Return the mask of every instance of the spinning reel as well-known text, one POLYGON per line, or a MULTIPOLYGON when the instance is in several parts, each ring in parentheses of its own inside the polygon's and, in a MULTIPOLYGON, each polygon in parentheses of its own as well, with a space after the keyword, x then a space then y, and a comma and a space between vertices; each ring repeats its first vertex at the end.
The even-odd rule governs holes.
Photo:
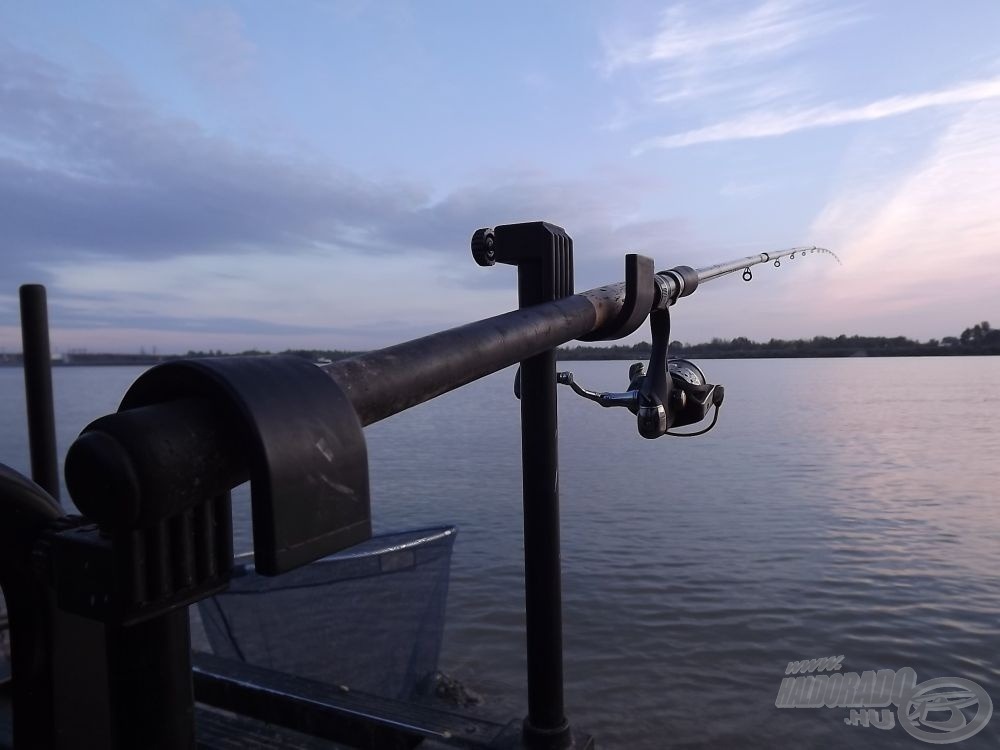
MULTIPOLYGON (((604 407, 624 407, 636 415, 639 434, 650 440, 665 435, 685 437, 705 434, 715 426, 724 396, 724 386, 709 384, 700 367, 685 359, 668 357, 670 326, 669 308, 652 312, 649 317, 652 336, 652 346, 648 372, 640 362, 629 367, 629 386, 625 392, 597 392, 585 388, 576 382, 572 372, 557 372, 557 382, 572 388, 575 393, 604 407), (715 410, 711 423, 705 429, 694 432, 672 432, 673 428, 694 424, 703 421, 713 405, 715 410)), ((520 369, 515 381, 515 395, 520 399, 520 369)))

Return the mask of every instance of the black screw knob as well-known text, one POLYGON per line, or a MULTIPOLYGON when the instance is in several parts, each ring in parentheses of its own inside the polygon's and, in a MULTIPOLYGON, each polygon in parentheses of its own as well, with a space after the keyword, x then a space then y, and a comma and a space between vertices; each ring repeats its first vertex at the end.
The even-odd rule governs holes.
POLYGON ((491 266, 495 264, 495 253, 494 246, 495 240, 494 231, 491 227, 477 230, 473 235, 471 241, 471 248, 473 256, 478 265, 483 266, 491 266))

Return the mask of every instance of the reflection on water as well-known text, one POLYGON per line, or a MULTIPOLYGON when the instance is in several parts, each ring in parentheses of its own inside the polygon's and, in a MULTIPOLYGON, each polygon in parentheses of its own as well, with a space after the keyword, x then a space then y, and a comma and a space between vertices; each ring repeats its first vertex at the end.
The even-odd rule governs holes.
MULTIPOLYGON (((992 508, 998 482, 1000 359, 716 361, 703 363, 710 380, 727 385, 727 400, 716 430, 701 439, 645 441, 636 435, 631 417, 560 392, 567 701, 569 715, 611 747, 662 747, 667 736, 680 747, 911 747, 918 741, 901 731, 846 726, 847 709, 779 710, 773 704, 787 661, 844 654, 846 670, 913 667, 921 678, 965 676, 1000 697, 997 626, 1000 609, 1000 515, 992 508)), ((511 372, 369 429, 377 516, 387 526, 399 518, 454 519, 460 527, 445 658, 460 674, 521 686, 523 679, 521 624, 517 405, 509 395, 511 372)), ((566 363, 587 386, 615 389, 623 384, 628 363, 566 363)), ((1000 721, 961 746, 995 747, 1000 721)))
MULTIPOLYGON (((956 676, 974 681, 1000 702, 1000 513, 995 506, 1000 477, 1000 358, 704 361, 709 380, 726 385, 727 397, 717 429, 698 440, 642 440, 625 410, 604 410, 562 389, 560 394, 567 715, 599 738, 603 747, 920 747, 921 743, 901 730, 845 725, 848 709, 777 709, 774 703, 788 661, 844 654, 844 671, 914 668, 920 680, 956 676)), ((524 678, 518 404, 511 395, 511 370, 368 428, 375 520, 379 530, 451 521, 459 525, 442 666, 503 707, 522 712, 524 678)), ((114 368, 56 371, 62 451, 87 420, 111 409, 137 371, 114 368)), ((4 427, 1 460, 25 470, 19 371, 0 369, 4 427)), ((618 390, 624 385, 628 362, 566 363, 588 387, 618 390)), ((960 748, 997 747, 1000 717, 960 748)))

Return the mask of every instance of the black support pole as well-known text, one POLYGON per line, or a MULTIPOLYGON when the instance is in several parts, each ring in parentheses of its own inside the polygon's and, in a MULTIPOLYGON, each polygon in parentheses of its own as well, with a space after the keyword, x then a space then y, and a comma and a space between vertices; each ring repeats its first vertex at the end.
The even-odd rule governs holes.
POLYGON ((38 284, 27 284, 20 287, 20 300, 23 358, 32 480, 58 500, 60 494, 55 429, 46 293, 45 287, 38 284))
MULTIPOLYGON (((551 348, 521 362, 521 402, 527 661, 528 675, 528 715, 523 722, 523 743, 530 748, 559 750, 573 745, 573 736, 564 712, 559 501, 558 442, 555 348, 551 348)), ((541 222, 496 227, 493 231, 491 259, 518 266, 519 308, 526 308, 573 295, 573 271, 572 240, 561 228, 541 222)))
POLYGON ((114 750, 128 750, 141 747, 150 750, 189 750, 195 747, 194 695, 192 678, 189 616, 187 607, 181 607, 148 621, 124 627, 109 626, 107 630, 108 665, 110 690, 111 726, 114 750))
POLYGON ((564 714, 563 678, 558 449, 555 352, 551 350, 523 362, 521 366, 521 402, 526 624, 529 713, 524 722, 524 740, 529 747, 562 748, 569 746, 571 740, 568 722, 564 714))

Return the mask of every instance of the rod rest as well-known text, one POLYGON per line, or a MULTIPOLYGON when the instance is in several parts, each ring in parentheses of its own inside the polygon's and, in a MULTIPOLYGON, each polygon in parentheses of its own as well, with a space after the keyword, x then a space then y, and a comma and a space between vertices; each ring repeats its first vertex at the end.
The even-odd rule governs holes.
POLYGON ((620 339, 636 331, 643 324, 650 312, 656 299, 657 288, 654 279, 654 261, 647 256, 636 254, 626 254, 625 259, 625 296, 620 310, 616 316, 589 335, 578 337, 582 341, 599 341, 620 339))
POLYGON ((67 485, 76 505, 105 531, 116 533, 182 525, 186 513, 246 480, 250 479, 255 556, 258 570, 265 575, 277 575, 371 537, 366 445, 358 417, 339 387, 308 361, 291 355, 183 360, 160 365, 144 373, 127 392, 118 413, 93 421, 69 450, 66 462, 67 485))

